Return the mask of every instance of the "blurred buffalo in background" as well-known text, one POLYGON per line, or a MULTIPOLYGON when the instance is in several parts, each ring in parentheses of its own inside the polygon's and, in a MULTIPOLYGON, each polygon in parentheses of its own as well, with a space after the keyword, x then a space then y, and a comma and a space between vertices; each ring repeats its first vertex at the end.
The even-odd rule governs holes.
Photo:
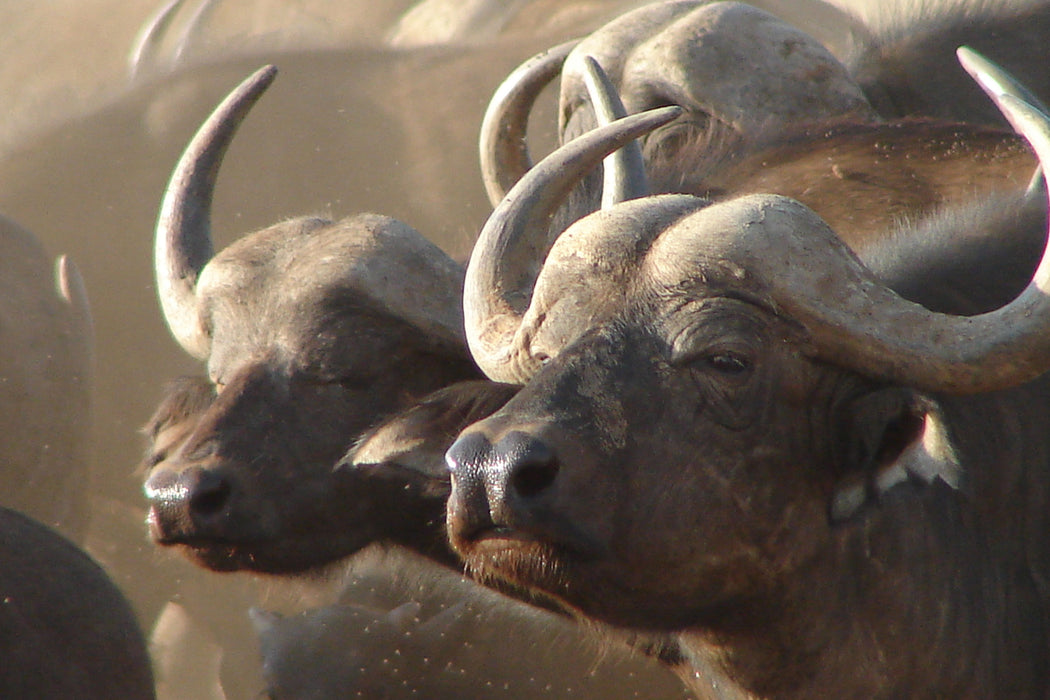
POLYGON ((5 660, 0 673, 0 695, 9 698, 64 698, 146 700, 154 697, 153 675, 145 641, 130 605, 100 566, 67 539, 36 521, 8 508, 0 508, 0 652, 5 660))
POLYGON ((0 451, 0 504, 26 513, 79 541, 86 535, 91 508, 90 442, 93 347, 92 321, 84 284, 75 265, 66 256, 52 263, 37 238, 13 221, 0 215, 0 425, 5 436, 0 451))

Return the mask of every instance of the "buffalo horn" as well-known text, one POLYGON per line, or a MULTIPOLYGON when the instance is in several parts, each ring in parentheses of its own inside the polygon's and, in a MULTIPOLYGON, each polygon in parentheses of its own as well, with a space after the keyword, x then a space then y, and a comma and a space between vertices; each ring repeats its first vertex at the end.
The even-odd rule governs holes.
POLYGON ((129 74, 133 78, 139 73, 144 65, 155 61, 154 55, 157 51, 163 34, 170 24, 184 0, 170 0, 147 19, 136 36, 129 54, 128 61, 129 74))
POLYGON ((999 96, 1005 94, 1010 94, 1049 115, 1050 109, 1031 91, 999 66, 986 58, 969 47, 963 46, 958 48, 956 52, 958 61, 984 91, 994 100, 999 96))
MULTIPOLYGON (((999 66, 986 58, 969 47, 963 46, 957 49, 957 57, 961 65, 971 76, 982 90, 994 100, 1004 94, 1010 94, 1036 108, 1045 114, 1050 115, 1050 109, 1032 92, 999 66)), ((1042 197, 1045 193, 1046 185, 1042 167, 1037 165, 1026 191, 1028 198, 1042 197)))
MULTIPOLYGON (((820 295, 814 293, 795 300, 789 291, 777 302, 811 330, 818 355, 874 375, 930 391, 957 394, 977 393, 1003 389, 1033 380, 1050 368, 1050 247, 1045 247, 1043 256, 1028 286, 1015 300, 996 310, 975 316, 956 316, 931 312, 906 301, 873 280, 820 295)), ((1050 117, 1018 97, 1009 86, 988 92, 1013 127, 1030 142, 1044 171, 1050 162, 1050 117)))
POLYGON ((250 109, 273 80, 277 72, 274 66, 266 66, 255 72, 226 97, 200 128, 183 153, 170 179, 163 198, 155 234, 154 261, 157 289, 165 319, 174 337, 187 352, 200 359, 206 359, 209 351, 209 341, 197 319, 195 286, 201 271, 213 255, 210 220, 213 191, 221 161, 237 129, 250 109))
POLYGON ((528 369, 519 365, 512 343, 530 300, 537 273, 552 243, 547 236, 550 218, 572 187, 607 155, 633 140, 671 121, 681 114, 682 108, 672 106, 649 111, 622 119, 587 133, 557 149, 524 175, 497 206, 480 233, 467 268, 464 291, 464 311, 467 336, 471 351, 480 368, 493 380, 517 383, 528 379, 528 369))
POLYGON ((575 40, 552 48, 529 59, 512 72, 496 90, 488 106, 481 125, 479 140, 480 162, 483 181, 492 207, 496 207, 509 190, 532 166, 527 140, 528 118, 536 99, 545 87, 558 75, 567 56, 579 40, 575 40))
POLYGON ((80 342, 84 349, 84 356, 89 357, 94 355, 95 339, 94 326, 85 283, 79 269, 68 255, 61 255, 55 262, 55 280, 59 296, 68 307, 72 321, 74 342, 80 342))
MULTIPOLYGON (((604 159, 603 167, 602 209, 607 209, 620 202, 650 195, 641 149, 637 141, 632 141, 604 159)), ((627 116, 625 108, 615 87, 598 62, 591 56, 585 56, 583 60, 584 66, 584 79, 598 125, 604 125, 627 116)))

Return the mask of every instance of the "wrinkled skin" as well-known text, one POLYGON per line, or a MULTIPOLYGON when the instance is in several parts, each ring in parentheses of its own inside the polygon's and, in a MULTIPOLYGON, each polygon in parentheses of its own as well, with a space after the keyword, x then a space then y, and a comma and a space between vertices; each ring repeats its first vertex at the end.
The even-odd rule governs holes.
MULTIPOLYGON (((448 523, 452 541, 475 576, 537 588, 574 606, 582 615, 620 626, 677 631, 687 660, 684 671, 696 692, 729 697, 1043 697, 1048 634, 1043 587, 1047 569, 1047 380, 973 397, 934 397, 813 358, 808 333, 795 319, 771 312, 758 272, 741 267, 728 248, 707 254, 702 232, 719 241, 738 224, 721 218, 722 204, 683 217, 639 199, 583 220, 565 233, 547 258, 526 318, 532 353, 549 358, 515 398, 496 414, 463 433, 448 453, 454 476, 448 523), (600 265, 590 265, 590 242, 604 241, 600 265), (684 249, 686 229, 699 235, 684 249)), ((912 297, 962 313, 1008 302, 1032 272, 1032 264, 999 247, 994 228, 955 271, 951 244, 940 240, 912 246, 938 274, 924 281, 905 270, 897 281, 912 284, 912 297), (997 299, 967 302, 968 288, 981 297, 985 276, 1004 279, 997 299)), ((1044 234, 1040 217, 1027 230, 1036 251, 1044 234)), ((752 221, 753 226, 772 217, 769 209, 752 221)))
POLYGON ((129 604, 103 570, 77 547, 48 528, 12 510, 0 509, 0 595, 5 603, 0 608, 0 651, 5 661, 0 672, 0 693, 5 697, 44 698, 73 697, 97 700, 120 698, 143 700, 154 698, 152 674, 146 645, 129 604))
MULTIPOLYGON (((249 235, 211 257, 205 226, 158 225, 157 283, 169 328, 186 350, 207 362, 214 398, 196 382, 174 387, 147 430, 159 440, 178 444, 174 450, 155 444, 145 490, 151 501, 150 526, 157 543, 178 547, 209 569, 294 574, 328 565, 373 543, 403 545, 447 566, 454 564, 444 538, 444 502, 449 486, 442 455, 459 430, 501 406, 515 389, 484 382, 458 382, 479 373, 467 359, 459 307, 462 270, 416 232, 387 217, 363 215, 335 223, 313 218, 294 219, 249 235), (344 466, 332 471, 339 456, 359 441, 344 466), (184 260, 198 261, 191 268, 170 270, 184 260), (374 433, 368 429, 388 418, 374 433)), ((192 220, 203 205, 170 205, 166 197, 161 222, 180 218, 171 211, 187 212, 192 220)), ((171 181, 182 183, 182 164, 171 181)))
MULTIPOLYGON (((2 45, 5 53, 19 48, 45 60, 4 61, 6 92, 19 97, 7 112, 36 136, 27 140, 25 131, 5 132, 5 143, 18 145, 0 164, 2 206, 37 232, 53 250, 72 250, 81 261, 97 305, 102 383, 95 421, 102 449, 94 488, 120 495, 136 512, 96 550, 121 549, 130 564, 118 572, 129 595, 137 600, 154 596, 161 558, 141 540, 141 484, 127 475, 142 449, 132 430, 154 409, 158 380, 198 370, 169 340, 149 296, 150 279, 143 262, 149 257, 145 233, 156 219, 156 199, 178 150, 200 116, 231 83, 266 59, 278 62, 283 74, 254 128, 249 125, 223 174, 227 196, 217 197, 215 230, 220 236, 263 226, 293 212, 379 210, 418 224, 445 248, 462 256, 486 212, 472 148, 483 102, 499 78, 524 55, 585 29, 559 21, 574 9, 562 1, 535 26, 567 33, 496 45, 458 51, 391 52, 319 47, 301 23, 289 22, 323 3, 214 3, 180 58, 173 53, 187 20, 201 3, 187 1, 144 79, 128 84, 126 58, 135 30, 158 2, 118 3, 100 1, 9 9, 2 45), (102 103, 96 93, 72 106, 66 100, 85 96, 79 89, 110 76, 102 103), (87 82, 70 81, 67 66, 87 82), (60 89, 34 90, 42 80, 60 89), (114 249, 128 264, 114 265, 114 249), (479 66, 487 66, 487 80, 480 77, 479 66), (263 16, 256 8, 278 8, 263 16), (416 108, 433 118, 418 119, 416 108), (428 149, 441 144, 439 156, 428 149)), ((328 21, 317 27, 327 40, 342 41, 328 21)), ((235 586, 235 579, 212 577, 201 585, 235 586)), ((360 12, 388 12, 391 7, 366 3, 360 12)), ((619 12, 620 4, 605 3, 611 15, 619 12)), ((328 2, 349 14, 350 5, 328 2)), ((371 31, 365 41, 381 38, 371 31)))
POLYGON ((215 400, 214 386, 205 377, 184 376, 171 381, 164 387, 164 395, 156 410, 142 430, 149 442, 142 460, 141 471, 145 473, 172 458, 194 429, 200 417, 215 400))
MULTIPOLYGON (((264 676, 273 698, 327 696, 336 690, 378 697, 392 688, 409 686, 426 697, 459 697, 487 692, 498 698, 534 697, 537 692, 559 697, 570 691, 589 697, 607 697, 611 687, 629 697, 667 697, 685 692, 676 678, 657 667, 655 661, 624 650, 621 643, 593 654, 577 629, 566 620, 479 589, 455 575, 462 566, 447 547, 444 525, 445 502, 451 486, 443 455, 457 434, 466 426, 493 413, 518 391, 518 387, 484 381, 467 381, 434 392, 406 410, 389 417, 362 437, 331 475, 331 488, 317 490, 311 510, 328 516, 313 523, 312 537, 346 543, 397 544, 445 567, 438 570, 415 557, 395 556, 395 569, 383 568, 345 585, 343 602, 285 618, 259 611, 252 614, 260 638, 264 676), (508 658, 497 640, 505 638, 511 628, 519 641, 536 639, 508 658), (442 618, 438 621, 399 616, 404 604, 442 618), (428 584, 406 589, 398 580, 415 576, 428 584), (565 643, 549 644, 554 633, 565 643), (361 596, 368 589, 376 599, 361 596)), ((211 383, 200 377, 183 377, 168 385, 167 394, 143 432, 152 440, 143 464, 163 469, 215 397, 211 383)), ((200 616, 220 641, 235 624, 212 613, 200 616)), ((201 601, 182 594, 181 604, 195 614, 201 601)), ((269 556, 266 550, 258 549, 255 557, 269 556)), ((340 556, 355 553, 348 547, 340 556)))

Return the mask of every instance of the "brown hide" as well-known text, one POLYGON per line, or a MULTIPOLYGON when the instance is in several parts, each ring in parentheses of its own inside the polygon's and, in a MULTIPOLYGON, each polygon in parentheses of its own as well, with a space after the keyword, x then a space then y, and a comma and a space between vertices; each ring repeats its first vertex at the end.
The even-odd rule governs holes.
POLYGON ((993 194, 1017 192, 1027 186, 1036 167, 1036 158, 1021 136, 994 128, 962 124, 916 120, 873 125, 846 124, 807 129, 798 134, 776 136, 772 141, 747 144, 730 139, 728 144, 719 144, 712 150, 683 148, 670 159, 665 148, 655 142, 649 149, 654 190, 691 193, 716 199, 767 192, 781 194, 802 201, 819 214, 837 234, 855 248, 877 240, 903 221, 917 221, 951 204, 983 199, 993 194), (682 173, 682 161, 696 162, 698 167, 682 173))

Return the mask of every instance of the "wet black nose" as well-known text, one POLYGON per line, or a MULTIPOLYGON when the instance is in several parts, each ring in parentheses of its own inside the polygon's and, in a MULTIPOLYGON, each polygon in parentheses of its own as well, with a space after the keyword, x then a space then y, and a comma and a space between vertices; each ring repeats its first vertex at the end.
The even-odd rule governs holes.
POLYGON ((159 539, 170 539, 194 535, 208 534, 221 524, 233 493, 232 483, 221 474, 201 467, 191 467, 182 471, 162 470, 152 474, 145 484, 145 492, 151 504, 151 520, 159 539))
POLYGON ((523 431, 510 431, 493 445, 483 433, 475 432, 464 434, 452 445, 446 454, 446 463, 460 487, 472 490, 483 487, 490 497, 529 500, 542 496, 555 482, 559 469, 557 457, 554 450, 543 441, 523 431))
POLYGON ((449 521, 461 530, 476 531, 495 526, 515 526, 531 519, 533 511, 555 487, 559 470, 559 463, 554 449, 541 439, 524 431, 510 431, 493 443, 480 431, 466 432, 447 451, 446 460, 453 476, 453 494, 449 502, 449 521))
POLYGON ((204 521, 212 519, 225 510, 232 494, 232 488, 230 482, 222 476, 212 471, 204 469, 190 471, 186 476, 188 505, 191 516, 195 521, 204 521))
POLYGON ((507 495, 513 498, 528 501, 542 497, 553 485, 559 470, 559 466, 554 450, 546 443, 527 433, 514 430, 497 442, 493 449, 495 461, 503 469, 507 495))
POLYGON ((468 432, 457 439, 446 452, 445 459, 449 470, 457 482, 465 486, 482 481, 482 475, 485 464, 492 446, 485 435, 479 432, 468 432))

